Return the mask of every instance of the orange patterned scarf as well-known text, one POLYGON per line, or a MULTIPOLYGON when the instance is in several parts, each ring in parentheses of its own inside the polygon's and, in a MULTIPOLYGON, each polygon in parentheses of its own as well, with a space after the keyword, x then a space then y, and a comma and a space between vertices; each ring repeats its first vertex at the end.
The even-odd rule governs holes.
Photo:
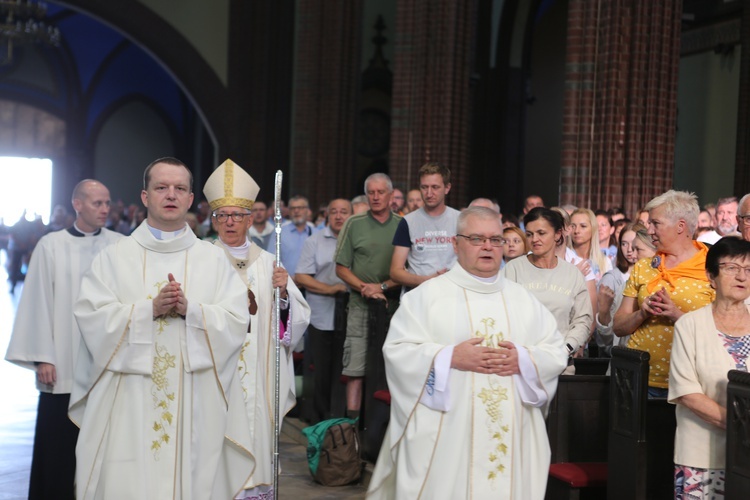
POLYGON ((658 275, 646 285, 649 295, 655 291, 660 281, 664 280, 674 289, 676 279, 683 277, 687 277, 700 281, 708 281, 705 269, 706 256, 709 248, 701 242, 694 241, 692 242, 698 251, 694 256, 672 268, 668 269, 665 266, 665 254, 659 252, 652 261, 652 267, 656 267, 658 275))

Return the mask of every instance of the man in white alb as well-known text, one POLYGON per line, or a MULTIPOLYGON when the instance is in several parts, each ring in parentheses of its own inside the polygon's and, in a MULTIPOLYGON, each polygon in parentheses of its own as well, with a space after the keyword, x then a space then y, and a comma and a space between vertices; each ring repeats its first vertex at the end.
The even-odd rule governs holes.
POLYGON ((76 499, 227 499, 239 492, 254 466, 237 367, 249 320, 246 289, 218 247, 197 238, 184 219, 193 200, 191 171, 180 160, 161 157, 146 168, 141 199, 148 210, 147 218, 131 235, 100 251, 83 280, 74 311, 82 337, 71 398, 70 419, 81 427, 76 452, 77 462, 76 499))
POLYGON ((41 238, 34 250, 18 307, 11 339, 6 355, 8 361, 36 371, 37 387, 40 392, 29 489, 29 499, 53 498, 74 499, 75 451, 78 429, 68 418, 68 409, 73 382, 73 370, 80 341, 80 332, 73 316, 73 305, 79 289, 82 277, 99 251, 123 236, 104 228, 110 209, 110 191, 98 181, 88 179, 78 183, 73 192, 72 203, 77 216, 74 224, 67 229, 52 232, 41 238))
POLYGON ((555 394, 558 376, 567 365, 563 339, 552 316, 537 299, 519 285, 504 279, 499 273, 503 250, 502 227, 495 211, 473 206, 460 214, 454 246, 458 262, 449 272, 430 280, 405 295, 393 319, 383 349, 391 398, 391 418, 368 490, 368 498, 420 498, 441 499, 464 498, 506 498, 543 499, 551 456, 544 420, 545 408, 555 394))
POLYGON ((274 333, 275 311, 274 288, 280 288, 281 318, 280 334, 282 345, 280 376, 280 414, 282 419, 296 402, 292 351, 310 322, 310 308, 284 267, 275 267, 274 256, 250 241, 247 231, 253 220, 251 212, 259 188, 249 174, 230 160, 226 160, 208 179, 204 188, 204 194, 212 210, 211 216, 219 234, 215 244, 223 253, 245 285, 246 305, 251 316, 237 368, 241 385, 247 424, 251 435, 251 452, 255 460, 254 470, 248 469, 248 477, 242 490, 234 498, 243 499, 274 498, 272 465, 274 436, 275 377, 275 350, 274 333))

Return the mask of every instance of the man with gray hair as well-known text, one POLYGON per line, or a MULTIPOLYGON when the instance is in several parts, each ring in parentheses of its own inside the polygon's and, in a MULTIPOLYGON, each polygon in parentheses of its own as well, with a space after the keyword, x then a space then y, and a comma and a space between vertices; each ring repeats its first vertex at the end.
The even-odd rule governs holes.
POLYGON ((343 416, 341 404, 336 407, 332 406, 332 402, 343 397, 335 398, 341 385, 339 381, 342 368, 343 347, 345 336, 345 308, 348 297, 348 287, 336 274, 336 265, 333 259, 336 249, 338 236, 345 222, 352 214, 351 202, 345 199, 334 199, 327 206, 329 224, 305 241, 294 280, 306 289, 306 298, 311 308, 310 324, 308 328, 308 344, 315 367, 313 374, 313 390, 312 405, 308 413, 313 423, 330 418, 343 416))
POLYGON ((716 229, 705 233, 698 237, 697 241, 713 245, 721 238, 728 235, 736 235, 738 227, 737 221, 738 199, 735 197, 727 197, 718 199, 716 207, 716 229))
POLYGON ((404 296, 401 306, 394 316, 383 349, 391 401, 391 418, 368 490, 369 499, 418 498, 465 498, 470 491, 473 498, 518 498, 543 500, 550 461, 550 449, 545 427, 544 409, 555 395, 558 378, 566 364, 564 341, 550 312, 526 289, 499 274, 505 240, 497 213, 484 207, 469 207, 459 215, 453 246, 458 263, 448 272, 426 282, 404 296))
POLYGON ((392 241, 401 217, 391 211, 390 203, 393 187, 390 178, 382 173, 375 173, 366 178, 364 186, 370 209, 366 212, 351 216, 340 231, 335 257, 337 276, 351 288, 347 321, 347 330, 343 358, 343 375, 350 377, 347 386, 347 413, 350 418, 358 418, 362 399, 363 379, 365 375, 369 335, 373 334, 368 326, 371 322, 379 324, 381 328, 386 328, 390 318, 397 308, 399 291, 396 284, 390 277, 390 268, 393 251, 392 241))
POLYGON ((744 240, 750 241, 750 193, 743 196, 740 200, 738 210, 736 217, 738 225, 738 228, 744 240))

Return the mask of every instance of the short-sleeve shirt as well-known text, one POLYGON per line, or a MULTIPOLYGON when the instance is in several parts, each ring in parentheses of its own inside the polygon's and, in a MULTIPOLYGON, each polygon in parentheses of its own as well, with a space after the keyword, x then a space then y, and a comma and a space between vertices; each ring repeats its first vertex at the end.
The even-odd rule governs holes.
MULTIPOLYGON (((345 223, 340 232, 335 258, 336 264, 349 268, 353 274, 365 283, 382 283, 390 278, 390 267, 393 251, 392 240, 402 216, 391 213, 384 223, 377 221, 368 211, 363 213, 351 216, 345 223)), ((349 303, 350 307, 366 308, 367 304, 357 289, 351 291, 349 303)), ((389 305, 395 301, 389 300, 389 305)))
MULTIPOLYGON (((297 267, 296 274, 308 274, 314 277, 317 281, 329 285, 341 284, 344 282, 335 274, 335 264, 333 259, 337 243, 337 239, 328 226, 314 234, 305 241, 297 267)), ((334 322, 335 297, 328 295, 319 294, 307 290, 305 297, 311 309, 311 317, 310 322, 316 329, 324 331, 332 331, 334 322)))
MULTIPOLYGON (((648 352, 650 356, 649 386, 663 388, 668 388, 669 368, 674 328, 674 323, 665 317, 657 316, 651 316, 640 325, 632 335, 628 343, 628 347, 648 352)), ((694 311, 713 302, 716 294, 706 279, 702 280, 686 277, 677 277, 673 287, 665 280, 660 280, 653 293, 664 287, 677 307, 684 312, 694 311)), ((623 291, 623 296, 636 298, 639 308, 646 298, 650 296, 647 285, 660 274, 652 264, 652 259, 641 259, 636 263, 623 291)))
POLYGON ((456 261, 456 257, 453 246, 459 212, 451 207, 445 207, 443 213, 437 216, 430 216, 421 208, 406 215, 400 222, 393 239, 393 246, 409 247, 410 249, 407 259, 408 271, 412 274, 423 276, 431 275, 443 269, 450 269, 456 261))

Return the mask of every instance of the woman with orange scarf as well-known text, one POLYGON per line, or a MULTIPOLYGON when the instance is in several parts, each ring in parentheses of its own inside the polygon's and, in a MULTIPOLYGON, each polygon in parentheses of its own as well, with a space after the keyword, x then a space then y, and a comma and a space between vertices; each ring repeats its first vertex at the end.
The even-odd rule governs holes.
POLYGON ((692 239, 697 223, 699 208, 695 194, 671 190, 650 201, 645 208, 649 214, 649 233, 658 251, 652 260, 644 259, 637 262, 625 286, 623 302, 614 317, 613 332, 619 336, 632 335, 627 346, 650 353, 649 388, 649 397, 667 398, 670 355, 674 324, 684 313, 701 308, 714 300, 715 294, 708 281, 705 271, 705 264, 708 247, 692 239))

